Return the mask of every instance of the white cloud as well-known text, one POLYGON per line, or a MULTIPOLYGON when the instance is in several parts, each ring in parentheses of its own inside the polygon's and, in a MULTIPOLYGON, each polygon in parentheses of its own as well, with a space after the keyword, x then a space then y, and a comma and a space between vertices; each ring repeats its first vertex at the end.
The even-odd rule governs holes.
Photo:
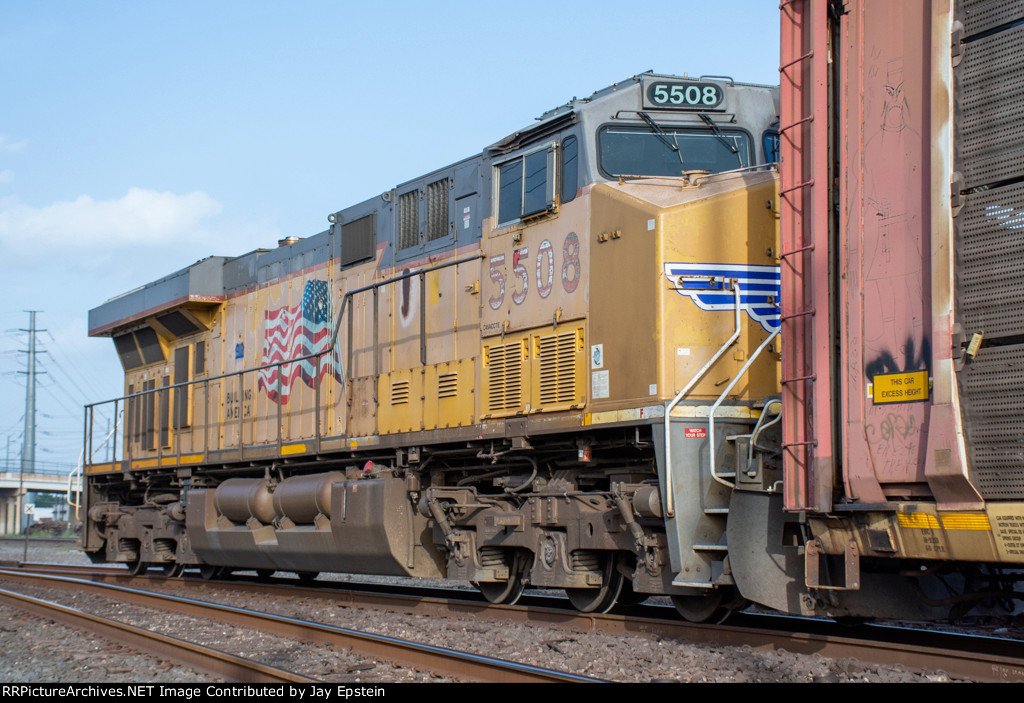
POLYGON ((27 142, 24 140, 17 142, 12 141, 5 135, 0 134, 0 151, 19 151, 24 148, 27 142))
POLYGON ((201 226, 209 218, 220 213, 221 203, 199 191, 182 195, 132 187, 123 197, 110 200, 96 200, 84 194, 73 201, 60 202, 39 208, 24 205, 11 198, 0 201, 0 244, 13 249, 44 246, 49 249, 58 247, 66 251, 129 245, 140 248, 150 248, 173 243, 183 243, 202 240, 206 235, 201 226))

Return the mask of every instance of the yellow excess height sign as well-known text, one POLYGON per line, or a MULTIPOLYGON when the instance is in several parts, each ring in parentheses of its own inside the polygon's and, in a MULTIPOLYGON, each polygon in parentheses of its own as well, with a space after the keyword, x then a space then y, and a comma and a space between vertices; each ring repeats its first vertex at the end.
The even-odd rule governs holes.
POLYGON ((915 402, 927 401, 929 397, 929 385, 928 370, 879 375, 874 376, 872 386, 872 399, 875 404, 915 402))

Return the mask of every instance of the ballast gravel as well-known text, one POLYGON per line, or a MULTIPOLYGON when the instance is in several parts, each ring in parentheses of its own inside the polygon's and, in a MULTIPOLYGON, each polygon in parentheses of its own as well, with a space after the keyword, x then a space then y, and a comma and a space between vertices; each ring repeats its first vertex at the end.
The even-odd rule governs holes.
MULTIPOLYGON (((529 623, 517 623, 464 616, 411 615, 343 606, 317 598, 272 599, 218 588, 205 595, 204 599, 521 662, 616 682, 940 682, 953 680, 943 673, 919 674, 894 666, 865 665, 855 661, 774 650, 699 644, 639 635, 580 634, 529 623)), ((101 595, 0 581, 0 586, 127 622, 137 626, 257 659, 266 663, 329 682, 450 682, 445 678, 361 657, 341 648, 292 640, 209 621, 198 621, 121 603, 114 603, 101 595)), ((7 682, 166 682, 170 683, 218 681, 215 677, 137 653, 99 637, 83 633, 0 604, 0 644, 8 655, 0 660, 0 680, 7 682)), ((73 546, 30 545, 29 562, 89 563, 73 546)), ((0 544, 0 561, 19 562, 23 548, 0 544)))

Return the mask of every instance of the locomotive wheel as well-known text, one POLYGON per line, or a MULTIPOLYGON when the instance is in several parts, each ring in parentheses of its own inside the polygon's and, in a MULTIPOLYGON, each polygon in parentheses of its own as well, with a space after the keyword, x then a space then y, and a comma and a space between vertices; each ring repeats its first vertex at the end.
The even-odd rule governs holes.
POLYGON ((203 580, 210 580, 223 578, 224 574, 224 568, 215 565, 205 564, 200 567, 200 575, 203 580))
POLYGON ((185 569, 185 565, 177 562, 167 562, 161 566, 162 575, 167 578, 177 578, 181 576, 185 569))
POLYGON ((645 593, 637 593, 633 588, 633 583, 631 578, 624 578, 622 588, 616 602, 624 606, 631 605, 637 605, 645 601, 650 596, 645 593))
POLYGON ((725 589, 718 589, 707 595, 701 596, 686 596, 672 595, 671 598, 676 609, 683 618, 690 622, 719 624, 725 621, 730 614, 743 606, 744 601, 736 597, 735 593, 725 589))
POLYGON ((622 590, 625 578, 618 568, 618 559, 615 555, 611 554, 602 558, 602 586, 595 588, 570 588, 564 589, 572 605, 581 612, 607 613, 615 604, 622 590))
POLYGON ((509 565, 509 577, 506 581, 490 582, 474 582, 474 584, 488 602, 495 604, 504 604, 513 605, 519 600, 525 587, 523 560, 519 552, 515 552, 509 565))
POLYGON ((257 578, 261 581, 266 581, 270 579, 277 570, 271 569, 256 569, 257 578))
POLYGON ((298 578, 301 584, 310 584, 318 577, 320 572, 298 572, 298 578))
POLYGON ((130 576, 139 576, 145 574, 148 568, 149 564, 140 559, 136 559, 128 562, 128 568, 130 576))

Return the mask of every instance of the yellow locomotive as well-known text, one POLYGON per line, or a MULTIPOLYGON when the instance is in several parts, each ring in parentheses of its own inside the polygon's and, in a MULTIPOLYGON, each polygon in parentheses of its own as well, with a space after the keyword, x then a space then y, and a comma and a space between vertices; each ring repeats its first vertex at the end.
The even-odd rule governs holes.
POLYGON ((236 257, 211 257, 108 302, 90 312, 90 335, 112 337, 125 371, 125 396, 86 408, 84 549, 96 560, 167 569, 289 571, 307 578, 323 571, 452 578, 472 582, 490 601, 512 603, 527 585, 564 589, 580 611, 605 611, 619 601, 668 594, 687 619, 711 619, 745 601, 804 615, 936 618, 1019 608, 1024 516, 1021 264, 1024 134, 1008 105, 1024 99, 1024 82, 1008 57, 1024 45, 1022 9, 984 0, 878 3, 787 0, 781 4, 781 88, 737 83, 729 78, 642 74, 560 107, 475 155, 330 215, 328 231, 236 257), (95 430, 116 417, 109 449, 95 430))
POLYGON ((236 257, 211 257, 91 310, 89 335, 112 337, 125 371, 125 397, 88 407, 84 548, 94 559, 176 571, 198 566, 207 577, 228 569, 283 570, 309 577, 324 571, 450 578, 473 582, 491 602, 514 602, 526 585, 565 589, 575 607, 585 611, 607 611, 618 599, 668 593, 686 616, 701 620, 736 601, 726 536, 730 496, 738 482, 768 491, 779 482, 779 263, 777 191, 778 89, 714 77, 696 79, 646 73, 568 103, 475 155, 330 215, 327 231, 236 257), (100 463, 92 419, 107 411, 116 417, 114 462, 100 463))

